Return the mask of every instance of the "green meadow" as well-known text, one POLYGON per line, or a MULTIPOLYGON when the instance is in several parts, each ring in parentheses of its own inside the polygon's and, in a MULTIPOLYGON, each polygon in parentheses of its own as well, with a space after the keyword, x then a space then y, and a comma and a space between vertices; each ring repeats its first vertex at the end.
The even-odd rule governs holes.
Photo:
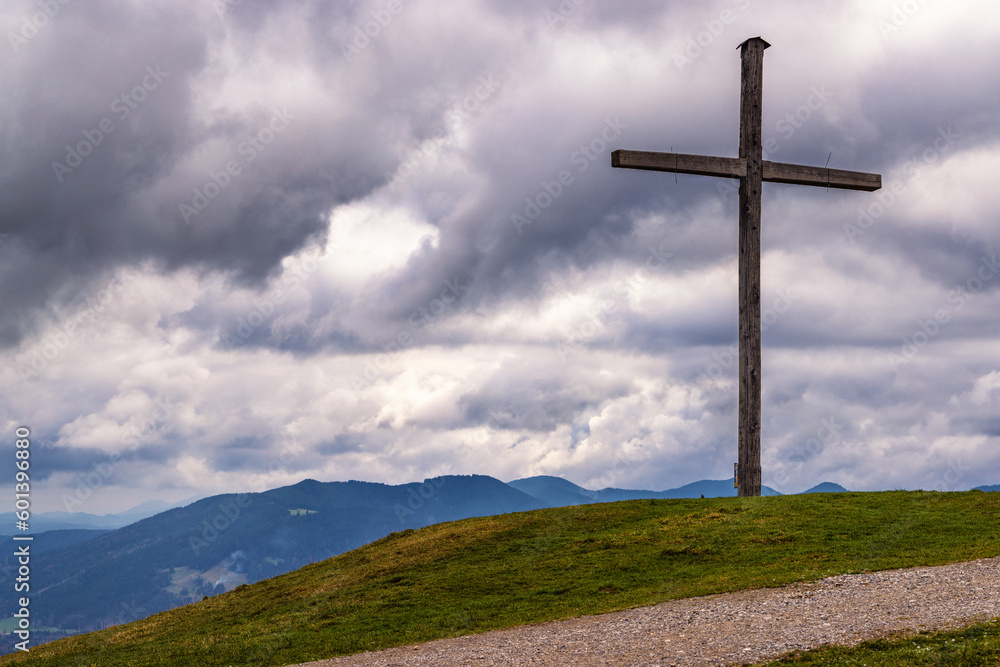
POLYGON ((1000 664, 1000 621, 991 621, 955 631, 934 633, 922 632, 913 636, 882 639, 865 642, 854 648, 828 647, 788 656, 780 660, 760 663, 761 667, 811 667, 826 666, 907 667, 939 667, 943 666, 980 667, 995 667, 1000 664))
MULTIPOLYGON (((32 647, 31 652, 0 657, 0 665, 99 665, 103 667, 151 665, 282 665, 529 623, 604 612, 687 597, 814 580, 831 575, 945 563, 1000 555, 1000 493, 895 492, 816 494, 754 498, 631 501, 542 510, 452 522, 394 534, 352 552, 139 621, 32 647)), ((922 645, 947 647, 922 652, 940 656, 981 636, 972 634, 920 639, 922 645)), ((819 653, 796 656, 804 664, 925 664, 913 662, 823 662, 819 653)), ((981 634, 996 651, 996 625, 986 624, 981 634)))

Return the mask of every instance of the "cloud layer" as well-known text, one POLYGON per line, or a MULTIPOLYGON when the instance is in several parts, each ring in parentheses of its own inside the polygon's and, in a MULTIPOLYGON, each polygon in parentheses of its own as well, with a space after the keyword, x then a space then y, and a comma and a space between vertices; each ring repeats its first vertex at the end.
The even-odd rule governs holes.
POLYGON ((446 473, 486 473, 505 479, 538 474, 562 475, 585 486, 668 488, 701 478, 729 477, 736 454, 736 193, 732 181, 610 169, 615 147, 734 156, 738 137, 739 43, 759 33, 771 43, 764 64, 764 136, 768 159, 882 173, 884 188, 873 194, 767 184, 763 202, 764 483, 791 493, 828 479, 853 489, 964 488, 1000 480, 1000 346, 999 194, 991 179, 1000 167, 1000 63, 992 54, 1000 23, 988 3, 754 4, 741 0, 682 6, 573 0, 549 3, 408 1, 333 3, 310 1, 139 2, 99 0, 88 4, 6 2, 0 20, 8 44, 0 63, 3 166, 0 172, 1 413, 7 433, 27 424, 35 437, 33 468, 46 498, 38 509, 118 510, 147 499, 271 487, 308 478, 403 482, 446 473))

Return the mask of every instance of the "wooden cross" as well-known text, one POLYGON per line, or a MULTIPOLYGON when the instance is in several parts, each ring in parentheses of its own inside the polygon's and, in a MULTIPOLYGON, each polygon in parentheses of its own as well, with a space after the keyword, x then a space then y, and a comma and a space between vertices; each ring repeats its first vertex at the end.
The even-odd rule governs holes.
POLYGON ((739 373, 740 377, 737 480, 739 496, 759 496, 761 492, 760 437, 761 431, 761 340, 760 317, 760 238, 761 190, 763 181, 867 191, 875 191, 881 188, 881 175, 765 161, 762 156, 762 73, 763 51, 771 45, 758 36, 747 40, 740 45, 742 66, 739 158, 731 158, 639 151, 617 150, 612 153, 612 167, 692 174, 739 179, 739 373))

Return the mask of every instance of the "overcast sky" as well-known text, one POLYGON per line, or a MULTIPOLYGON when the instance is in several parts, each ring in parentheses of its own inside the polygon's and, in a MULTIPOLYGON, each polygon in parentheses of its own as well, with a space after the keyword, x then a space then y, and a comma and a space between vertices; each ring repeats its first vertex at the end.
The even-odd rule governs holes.
MULTIPOLYGON (((402 483, 444 474, 559 475, 584 486, 665 489, 703 478, 729 478, 736 458, 737 181, 610 168, 613 148, 737 155, 741 41, 759 35, 772 44, 764 56, 763 133, 767 159, 882 174, 884 188, 875 194, 766 183, 762 204, 763 483, 793 493, 828 479, 855 490, 958 488, 1000 483, 1000 187, 1000 12, 989 2, 602 1, 256 0, 8 0, 2 4, 0 59, 0 308, 0 418, 9 443, 20 425, 32 429, 33 509, 111 513, 148 500, 274 488, 307 478, 402 483)), ((12 446, 0 470, 13 481, 12 446)))

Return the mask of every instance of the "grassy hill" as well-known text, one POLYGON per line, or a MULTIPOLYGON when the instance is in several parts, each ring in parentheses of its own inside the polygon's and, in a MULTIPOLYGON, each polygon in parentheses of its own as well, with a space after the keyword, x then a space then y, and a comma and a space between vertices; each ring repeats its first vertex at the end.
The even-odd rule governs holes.
POLYGON ((940 667, 944 666, 967 667, 995 667, 1000 664, 1000 621, 989 621, 952 631, 934 632, 922 632, 907 637, 883 638, 864 642, 854 647, 827 646, 787 655, 778 660, 758 663, 758 667, 858 667, 940 667))
POLYGON ((349 553, 142 620, 32 648, 31 653, 3 656, 0 666, 30 661, 32 665, 280 665, 526 623, 608 611, 677 598, 816 579, 833 574, 937 564, 1000 555, 1000 493, 885 492, 817 494, 746 499, 644 500, 540 510, 447 523, 394 534, 349 553))
MULTIPOLYGON (((257 582, 354 549, 402 529, 414 529, 445 521, 542 508, 548 505, 486 475, 443 476, 420 483, 390 485, 355 481, 326 483, 309 480, 259 493, 217 495, 164 512, 111 532, 83 537, 80 531, 51 531, 38 535, 31 551, 38 557, 32 561, 32 616, 34 623, 65 630, 61 636, 108 627, 201 600, 205 596, 226 592, 241 584, 257 582)), ((13 614, 17 608, 16 596, 0 596, 0 618, 13 614)), ((9 637, 0 637, 0 646, 10 648, 9 637)))

